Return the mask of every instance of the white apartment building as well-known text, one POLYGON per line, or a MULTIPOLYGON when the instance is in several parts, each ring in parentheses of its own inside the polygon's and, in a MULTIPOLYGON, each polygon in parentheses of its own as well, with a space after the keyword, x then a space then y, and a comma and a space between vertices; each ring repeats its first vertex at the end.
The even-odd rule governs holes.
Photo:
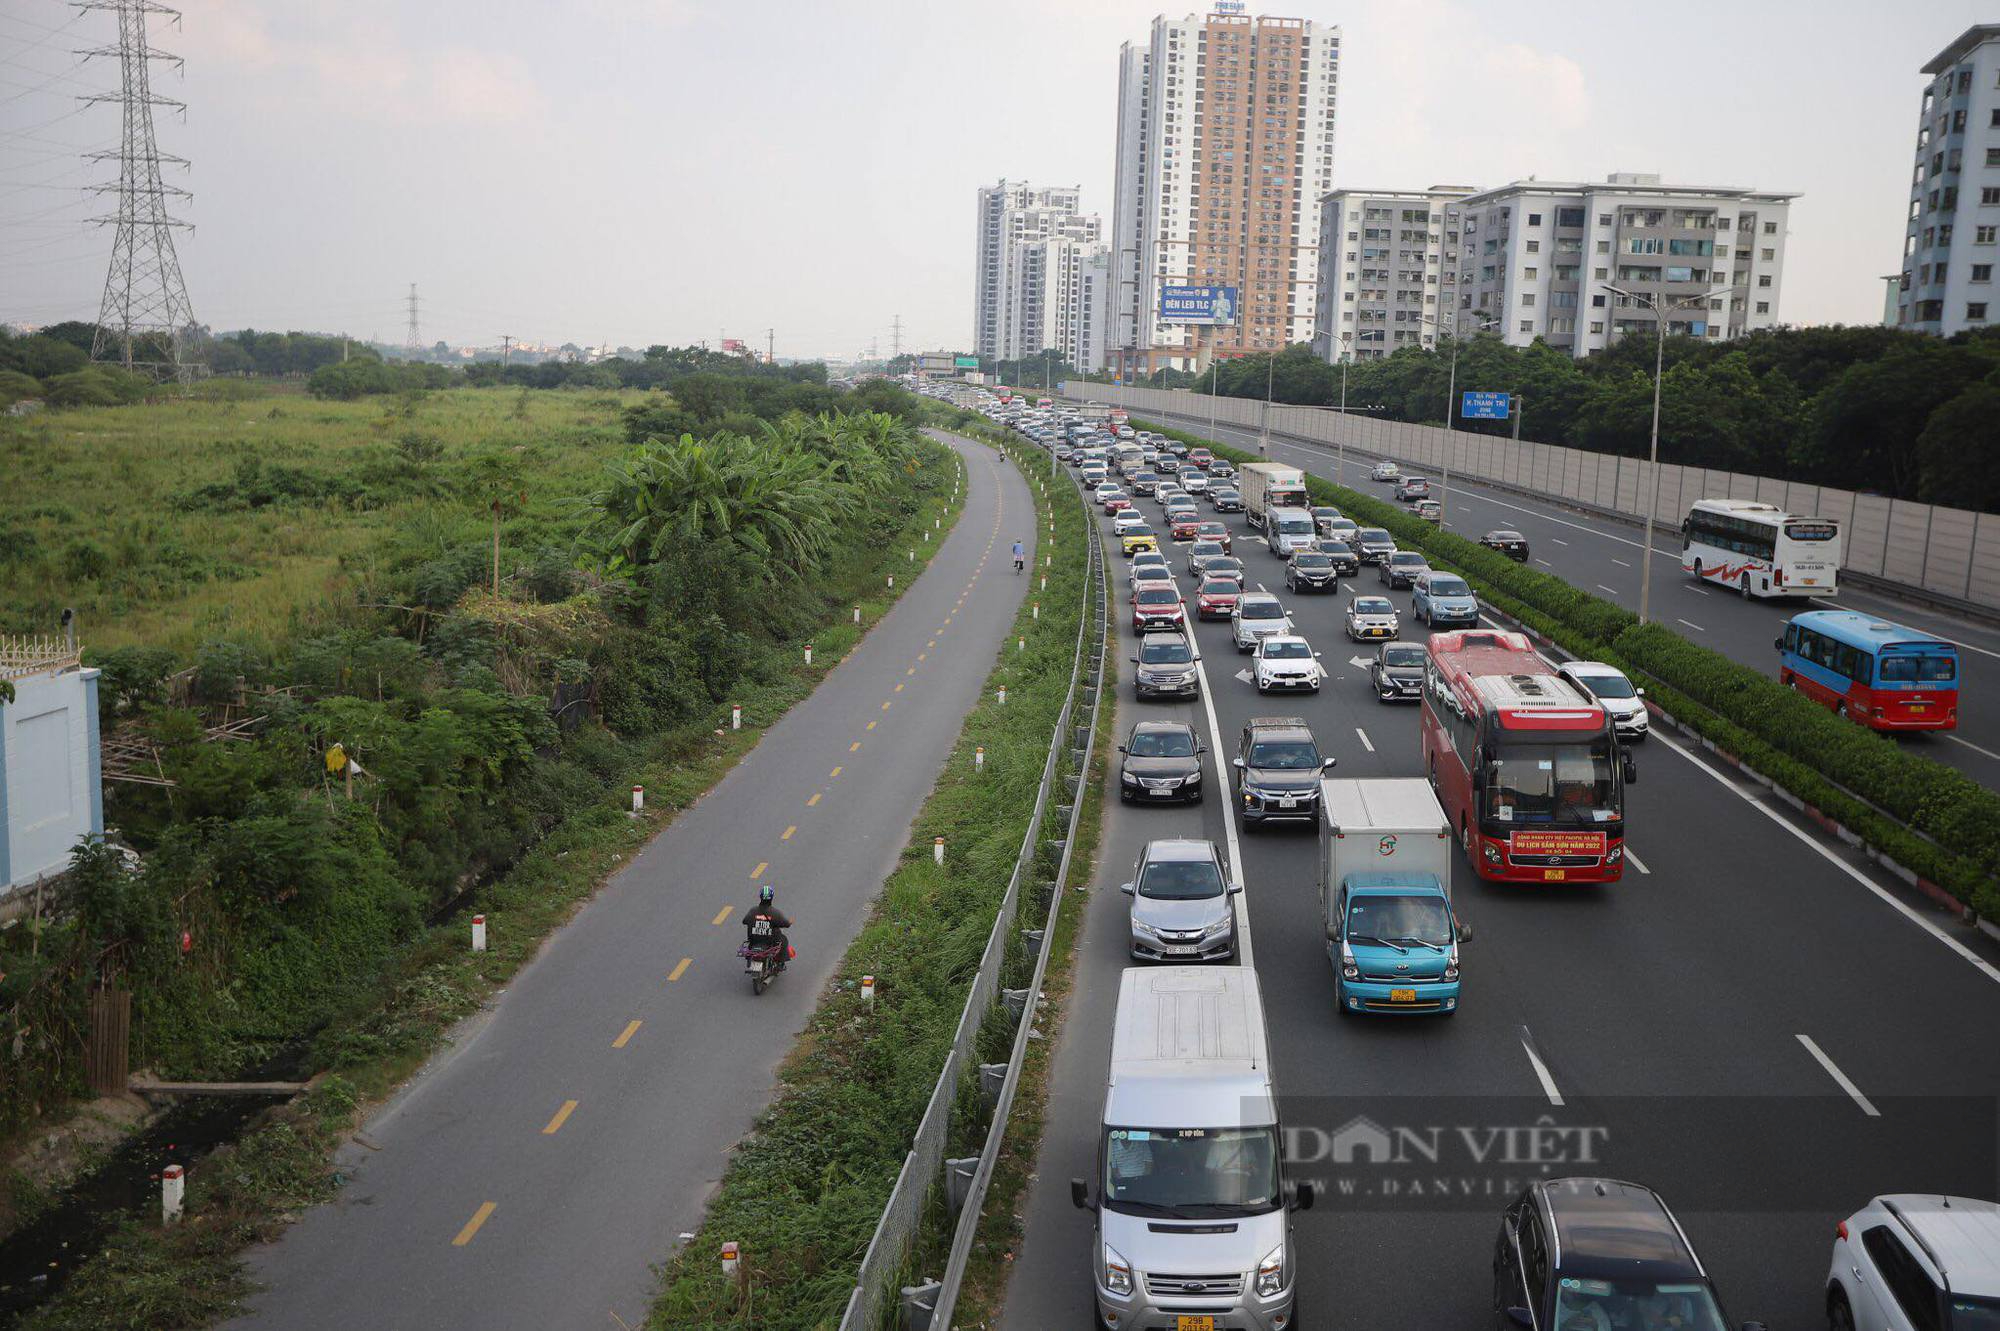
POLYGON ((1049 347, 1074 346, 1081 258, 1101 244, 1101 219, 1081 213, 1079 187, 1040 187, 1005 180, 979 190, 975 306, 975 349, 980 356, 1015 360, 1049 347))
POLYGON ((1112 255, 1108 247, 1099 246, 1084 258, 1081 266, 1079 311, 1076 323, 1076 351, 1068 357, 1069 363, 1086 372, 1097 372, 1105 367, 1117 317, 1115 271, 1112 255))
POLYGON ((1243 0, 1217 0, 1215 12, 1154 20, 1149 41, 1120 48, 1118 133, 1111 250, 1120 290, 1111 357, 1124 373, 1144 375, 1164 366, 1195 369, 1212 353, 1227 356, 1278 350, 1313 335, 1321 198, 1331 186, 1340 42, 1340 28, 1303 19, 1249 15, 1243 0), (1178 284, 1237 287, 1236 325, 1211 330, 1159 321, 1159 289, 1178 284))
POLYGON ((1581 359, 1629 332, 1653 333, 1653 313, 1643 304, 1606 291, 1607 284, 1662 299, 1670 334, 1723 339, 1778 325, 1790 202, 1799 195, 1743 189, 1663 186, 1656 174, 1614 173, 1603 184, 1519 181, 1464 198, 1456 313, 1460 335, 1494 330, 1511 345, 1526 346, 1539 337, 1581 359))
POLYGON ((1922 94, 1903 260, 1898 278, 1894 321, 1899 327, 1946 336, 1991 324, 2000 313, 1992 294, 1996 254, 2000 254, 2000 23, 1973 26, 1922 68, 1928 80, 1922 94))
POLYGON ((1333 364, 1346 359, 1378 359, 1405 345, 1434 346, 1440 327, 1449 329, 1456 301, 1463 199, 1475 193, 1475 187, 1439 185, 1423 191, 1335 190, 1322 197, 1312 345, 1317 354, 1333 364))

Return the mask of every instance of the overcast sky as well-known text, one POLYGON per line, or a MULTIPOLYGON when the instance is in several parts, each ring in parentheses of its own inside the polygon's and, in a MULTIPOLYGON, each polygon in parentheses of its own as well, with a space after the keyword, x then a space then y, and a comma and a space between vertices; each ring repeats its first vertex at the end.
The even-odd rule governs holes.
MULTIPOLYGON (((779 356, 850 355, 876 341, 886 355, 898 313, 906 350, 970 345, 975 188, 1002 176, 1083 186, 1086 207, 1109 214, 1118 43, 1143 39, 1156 8, 1094 0, 865 4, 844 0, 186 0, 181 28, 155 20, 152 42, 186 58, 184 74, 156 67, 155 92, 187 102, 186 117, 160 112, 159 146, 192 161, 180 254, 196 316, 215 327, 302 328, 402 340, 407 284, 418 283, 425 342, 677 343, 774 334, 779 356)), ((1268 12, 1341 24, 1344 36, 1334 184, 1378 188, 1659 171, 1668 182, 1797 191, 1780 312, 1792 323, 1874 322, 1900 249, 1923 63, 1985 14, 1971 0, 1683 0, 1666 6, 1579 0, 1364 0, 1277 6, 1268 12)), ((0 0, 0 321, 95 317, 110 234, 82 224, 104 204, 78 187, 105 174, 76 153, 117 145, 117 108, 81 106, 77 95, 116 88, 115 61, 77 62, 73 49, 116 40, 112 17, 50 0, 0 0)))

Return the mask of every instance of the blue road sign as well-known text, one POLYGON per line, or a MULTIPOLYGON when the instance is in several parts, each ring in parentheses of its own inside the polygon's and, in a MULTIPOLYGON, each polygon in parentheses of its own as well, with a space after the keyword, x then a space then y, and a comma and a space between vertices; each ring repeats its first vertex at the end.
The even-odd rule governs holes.
POLYGON ((1462 393, 1461 417, 1468 419, 1505 420, 1509 418, 1511 402, 1510 396, 1507 392, 1467 391, 1462 393))

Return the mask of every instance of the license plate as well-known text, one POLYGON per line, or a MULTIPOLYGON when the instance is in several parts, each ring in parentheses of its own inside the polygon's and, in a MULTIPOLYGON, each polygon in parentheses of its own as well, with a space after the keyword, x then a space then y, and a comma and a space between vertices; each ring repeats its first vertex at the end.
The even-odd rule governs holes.
POLYGON ((1391 989, 1390 994, 1390 1001, 1397 1003, 1411 1003, 1416 1001, 1417 995, 1415 989, 1391 989))
POLYGON ((1214 1316, 1181 1314, 1176 1318, 1176 1331, 1215 1331, 1214 1316))
POLYGON ((1558 869, 1544 869, 1543 876, 1545 881, 1561 881, 1566 879, 1566 870, 1558 869))
POLYGON ((1294 798, 1286 797, 1278 800, 1278 806, 1283 809, 1290 809, 1296 807, 1298 801, 1294 798))
POLYGON ((1909 704, 1906 709, 1912 713, 1920 713, 1928 710, 1928 704, 1909 704))
POLYGON ((1184 956, 1195 955, 1199 949, 1192 946, 1163 946, 1161 950, 1165 955, 1174 956, 1184 956))

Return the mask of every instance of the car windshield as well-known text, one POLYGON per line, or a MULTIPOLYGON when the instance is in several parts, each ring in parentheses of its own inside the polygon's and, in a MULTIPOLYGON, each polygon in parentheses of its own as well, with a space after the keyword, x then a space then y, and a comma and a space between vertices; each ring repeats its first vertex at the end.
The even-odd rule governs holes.
POLYGON ((1137 883, 1138 895, 1154 899, 1181 900, 1203 899, 1223 895, 1225 889, 1219 868, 1212 860, 1188 860, 1184 861, 1162 861, 1148 864, 1137 883))
POLYGON ((1170 1217, 1193 1218, 1256 1214, 1274 1210, 1280 1203, 1277 1127, 1245 1128, 1108 1128, 1104 1145, 1103 1203, 1111 1209, 1170 1217))
POLYGON ((1386 530, 1377 528, 1359 529, 1357 534, 1360 541, 1366 544, 1391 544, 1393 539, 1386 530))
POLYGON ((1218 557, 1222 555, 1223 549, 1219 542, 1201 540, 1194 543, 1189 550, 1192 558, 1218 557))
POLYGON ((1206 596, 1228 595, 1233 596, 1238 594, 1240 590, 1237 584, 1232 580, 1219 578, 1205 581, 1199 586, 1199 594, 1206 596))
POLYGON ((1310 535, 1313 529, 1309 518, 1297 517, 1286 517, 1277 520, 1276 529, 1280 535, 1310 535))
POLYGON ((1490 816, 1498 821, 1597 826, 1617 816, 1612 758, 1608 739, 1600 736, 1586 744, 1502 744, 1487 784, 1487 803, 1490 816))
POLYGON ((1338 519, 1341 515, 1337 508, 1327 507, 1315 507, 1310 512, 1315 519, 1338 519))
POLYGON ((1424 648, 1415 644, 1394 644, 1383 648, 1382 657, 1384 665, 1393 668, 1421 668, 1424 662, 1424 648))
POLYGON ((1954 1294, 1949 1296, 1951 1313, 1950 1326, 1953 1331, 2000 1331, 2000 1299, 1976 1298, 1954 1294))
POLYGON ((1700 1282, 1679 1281, 1662 1283, 1638 1280, 1611 1281, 1565 1277, 1558 1282, 1556 1310, 1551 1325, 1561 1331, 1571 1328, 1638 1328, 1671 1327, 1681 1331, 1725 1331, 1725 1324, 1711 1292, 1700 1282))
POLYGON ((1394 606, 1388 599, 1379 597, 1362 597, 1354 602, 1353 609, 1355 613, 1365 615, 1394 614, 1394 606))
POLYGON ((1471 592, 1467 584, 1461 579, 1454 576, 1434 576, 1429 583, 1429 594, 1436 596, 1469 596, 1471 592))
POLYGON ((1302 552, 1294 556, 1293 562, 1295 567, 1306 568, 1325 568, 1330 567, 1332 562, 1330 556, 1324 553, 1314 552, 1302 552))
POLYGON ((1622 674, 1590 672, 1579 675, 1588 691, 1597 698, 1626 699, 1636 696, 1634 686, 1622 674))
POLYGON ((1351 557, 1354 551, 1343 541, 1328 539, 1320 541, 1318 549, 1330 556, 1351 557))
POLYGON ((1945 682, 1955 679, 1957 663, 1953 657, 1941 655, 1884 655, 1879 658, 1877 670, 1879 680, 1883 682, 1912 682, 1916 681, 1945 682))
POLYGON ((1282 618, 1284 613, 1280 604, 1274 601, 1250 599, 1239 602, 1238 611, 1243 619, 1271 619, 1282 618))
POLYGON ((1176 592, 1170 587, 1148 586, 1141 588, 1136 595, 1137 604, 1148 605, 1171 604, 1177 600, 1176 592))
POLYGON ((1128 745, 1128 755, 1135 757, 1189 757, 1194 755, 1194 739, 1191 731, 1186 730, 1136 731, 1128 745))
POLYGON ((1498 531, 1489 533, 1487 540, 1502 542, 1518 542, 1523 539, 1519 533, 1510 531, 1498 531))
POLYGON ((1298 640, 1276 640, 1266 639, 1263 645, 1262 654, 1267 659, 1288 659, 1311 658, 1312 651, 1306 642, 1298 640))
POLYGON ((1149 664, 1187 663, 1192 661, 1191 646, 1184 640, 1169 636, 1163 639, 1156 637, 1141 644, 1140 661, 1149 664))
POLYGON ((1321 766, 1315 745, 1309 740, 1293 741, 1262 741, 1252 744, 1247 765, 1257 768, 1280 770, 1311 770, 1321 766))
POLYGON ((1426 895, 1370 895, 1357 895, 1350 903, 1346 922, 1348 935, 1394 942, 1413 941, 1434 946, 1447 946, 1454 940, 1449 911, 1442 897, 1426 895))
POLYGON ((1217 521, 1209 520, 1202 523, 1200 529, 1205 533, 1212 534, 1219 537, 1227 533, 1226 524, 1217 521))
POLYGON ((1212 572, 1241 572, 1242 566, 1241 562, 1232 556, 1226 556, 1221 558, 1210 560, 1207 566, 1212 572))
POLYGON ((1419 552, 1411 551, 1396 551, 1389 556, 1392 565, 1400 567, 1408 567, 1420 565, 1425 562, 1424 556, 1419 552))

